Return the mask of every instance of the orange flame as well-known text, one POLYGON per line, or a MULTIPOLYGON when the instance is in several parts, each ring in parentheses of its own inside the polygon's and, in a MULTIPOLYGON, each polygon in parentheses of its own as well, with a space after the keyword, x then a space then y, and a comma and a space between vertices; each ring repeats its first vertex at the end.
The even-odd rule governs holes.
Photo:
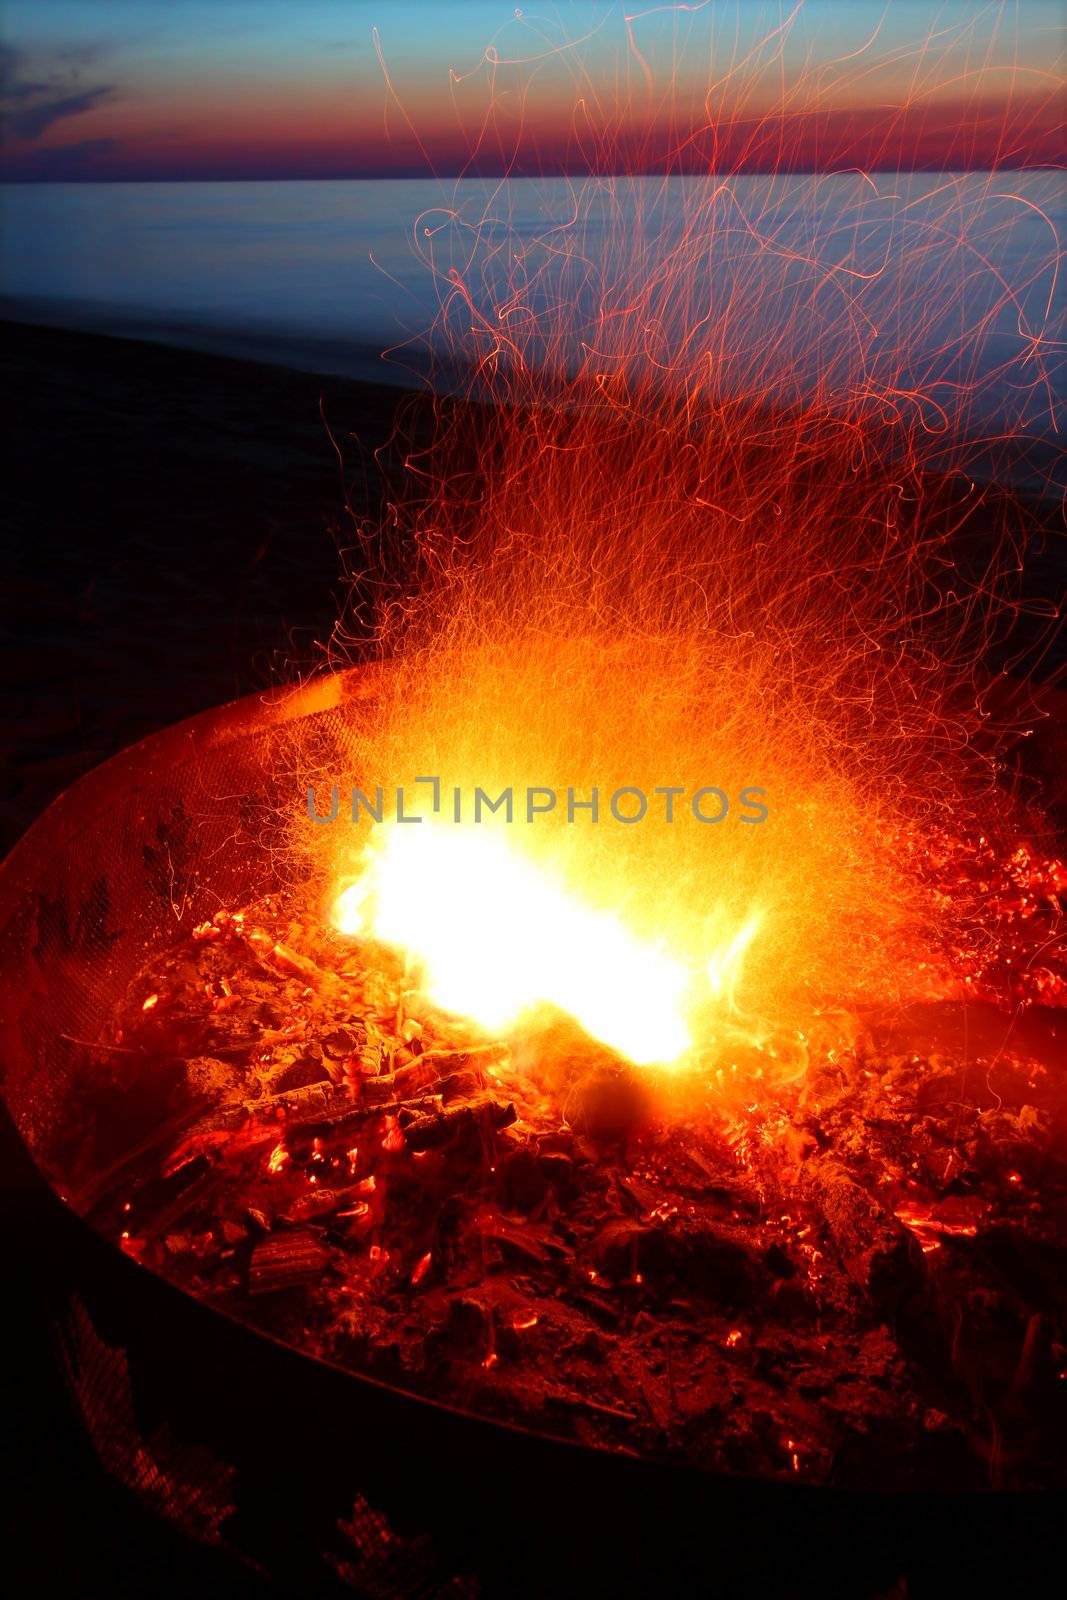
POLYGON ((572 886, 512 845, 504 833, 431 823, 420 827, 384 825, 373 834, 370 864, 364 874, 338 896, 332 911, 334 925, 345 934, 366 934, 404 949, 419 963, 425 993, 444 1009, 466 1015, 493 1032, 508 1030, 539 1003, 549 1002, 572 1015, 592 1035, 638 1064, 669 1063, 680 1059, 693 1044, 692 1014, 709 992, 719 999, 736 986, 744 953, 756 933, 758 918, 752 917, 707 958, 703 995, 696 966, 664 942, 641 938, 621 915, 595 907, 588 898, 588 885, 572 886))

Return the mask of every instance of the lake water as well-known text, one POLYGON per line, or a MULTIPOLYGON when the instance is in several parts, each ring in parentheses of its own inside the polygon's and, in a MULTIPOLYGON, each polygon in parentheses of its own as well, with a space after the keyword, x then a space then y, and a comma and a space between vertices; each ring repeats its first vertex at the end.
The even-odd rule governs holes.
POLYGON ((1064 396, 1065 301, 1055 273, 1067 216, 1062 175, 1044 170, 1011 174, 742 177, 730 179, 691 228, 695 179, 616 184, 587 194, 576 222, 574 194, 563 181, 350 181, 216 184, 10 185, 0 187, 0 313, 19 319, 148 338, 359 378, 410 384, 451 339, 484 355, 486 338, 470 342, 471 319, 507 325, 497 312, 516 283, 524 285, 526 354, 548 359, 539 326, 561 327, 552 304, 565 304, 569 351, 553 348, 553 359, 576 362, 582 344, 604 339, 604 301, 624 307, 638 275, 646 283, 649 362, 666 369, 680 328, 710 313, 709 357, 725 388, 766 399, 848 404, 851 396, 877 387, 902 414, 916 406, 924 430, 952 439, 1009 435, 1051 455, 1064 396), (686 268, 657 280, 657 264, 681 254, 686 268), (638 195, 655 195, 637 229, 638 195), (629 253, 636 237, 644 254, 639 275, 629 253), (429 340, 424 337, 444 301, 448 309, 429 340))

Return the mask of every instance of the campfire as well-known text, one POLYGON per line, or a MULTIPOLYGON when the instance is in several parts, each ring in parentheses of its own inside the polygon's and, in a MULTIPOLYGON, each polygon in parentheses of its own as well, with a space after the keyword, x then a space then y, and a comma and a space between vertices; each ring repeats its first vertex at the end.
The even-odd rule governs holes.
MULTIPOLYGON (((748 545, 711 548, 720 590, 696 589, 701 628, 687 603, 695 565, 669 567, 670 528, 657 534, 651 580, 635 570, 645 544, 612 523, 623 554, 591 595, 565 550, 590 551, 572 510, 566 537, 511 556, 501 588, 491 555, 448 576, 448 627, 436 591, 376 672, 324 680, 332 723, 283 701, 251 735, 258 776, 241 791, 222 769, 191 782, 176 813, 142 834, 141 877, 156 890, 168 932, 112 986, 97 1036, 64 1029, 70 1078, 53 1157, 76 1208, 136 1262, 255 1328, 359 1374, 528 1430, 730 1474, 865 1486, 1040 1485, 1056 1478, 1065 1364, 1056 1265, 1063 1232, 1062 1065, 1050 1017, 1065 992, 1059 913, 1067 875, 1039 823, 988 780, 995 746, 967 737, 958 652, 942 669, 860 648, 821 584, 799 583, 792 541, 767 544, 750 594, 748 545), (644 607, 647 631, 622 629, 623 600, 644 607), (526 564, 520 618, 511 585, 526 564), (231 794, 247 793, 235 832, 231 794)), ((603 516, 608 488, 628 506, 650 471, 668 490, 689 459, 675 441, 609 454, 602 417, 543 420, 603 516)), ((778 486, 816 545, 852 544, 857 473, 843 511, 833 451, 820 443, 820 466, 778 486)), ((869 630, 903 577, 892 552, 848 589, 847 612, 869 630)), ((544 439, 524 486, 532 500, 544 473, 544 439)), ((870 470, 865 494, 890 494, 870 470)))
MULTIPOLYGON (((644 991, 663 1047, 645 1050, 565 1010, 567 992, 530 1004, 521 989, 497 1015, 448 1010, 450 969, 387 917, 390 886, 378 863, 392 827, 370 821, 362 872, 338 872, 334 825, 300 824, 329 846, 315 875, 292 845, 293 776, 311 749, 331 771, 350 770, 383 718, 382 682, 372 673, 347 672, 273 704, 252 701, 177 728, 90 775, 33 829, 4 871, 5 1096, 40 1165, 65 1201, 133 1274, 123 1281, 80 1235, 79 1309, 68 1334, 86 1409, 120 1473, 197 1535, 214 1528, 262 1561, 277 1519, 238 1493, 243 1533, 229 1534, 226 1461, 245 1460, 240 1482, 255 1485, 261 1459, 288 1485, 291 1553, 338 1515, 358 1534, 360 1579, 410 1546, 394 1529, 432 1526, 439 1550, 460 1536, 464 1495, 486 1495, 485 1454, 510 1462, 499 1486, 497 1579, 504 1584, 540 1496, 568 1493, 582 1527, 610 1506, 657 1507, 643 1543, 624 1542, 619 1557, 660 1563, 662 1528, 689 1522, 706 1493, 671 1470, 745 1483, 981 1488, 1058 1482, 1065 1391, 1062 1309, 1063 1170, 1062 959, 1054 947, 1064 868, 1040 850, 926 838, 926 872, 948 898, 978 884, 985 934, 945 943, 955 996, 812 1009, 805 1031, 767 1033, 748 990, 760 926, 704 973, 705 1027, 682 1047, 656 989, 644 991), (201 1461, 150 1430, 129 1440, 113 1395, 115 1343, 126 1344, 141 1417, 168 1416, 177 1440, 212 1446, 201 1461), (346 1370, 352 1399, 231 1340, 234 1321, 298 1350, 311 1370, 346 1370), (496 1442, 391 1408, 407 1393, 520 1429, 496 1442), (545 1436, 592 1448, 604 1478, 543 1452, 545 1436), (163 1279, 215 1319, 204 1323, 141 1294, 163 1279), (452 1462, 456 1492, 442 1497, 441 1452, 452 1462), (351 1417, 331 1444, 330 1417, 351 1403, 351 1417), (353 1452, 350 1440, 372 1425, 375 1448, 353 1452), (664 1477, 619 1477, 641 1461, 664 1477)), ((477 1553, 460 1539, 460 1572, 490 1559, 484 1535, 477 1553)), ((449 857, 422 897, 454 893, 449 857)), ((490 850, 490 886, 520 887, 490 850)))
MULTIPOLYGON (((527 877, 499 841, 438 843, 429 827, 401 849, 388 828, 365 876, 336 894, 328 919, 305 889, 291 887, 205 919, 135 975, 78 1080, 70 1181, 88 1217, 138 1262, 230 1313, 315 1355, 437 1399, 601 1447, 637 1449, 725 1471, 866 1484, 1043 1483, 1056 1474, 1065 1359, 1057 1318, 1056 1241, 1063 1235, 1062 1088, 1058 1060, 995 1009, 989 976, 959 975, 968 1007, 945 1000, 814 1014, 804 1035, 769 1035, 747 1025, 739 1002, 744 953, 760 936, 752 923, 722 947, 708 979, 715 1049, 693 1042, 672 963, 527 877), (527 968, 507 984, 513 951, 489 895, 531 929, 527 968), (561 962, 537 954, 558 924, 561 962), (591 984, 567 988, 575 965, 591 984), (486 917, 501 951, 479 934, 486 917)), ((1063 866, 1022 852, 984 869, 1006 921, 1005 945, 1047 940, 1066 881, 1063 866)), ((1045 986, 1062 986, 1061 967, 1042 969, 1045 986)))

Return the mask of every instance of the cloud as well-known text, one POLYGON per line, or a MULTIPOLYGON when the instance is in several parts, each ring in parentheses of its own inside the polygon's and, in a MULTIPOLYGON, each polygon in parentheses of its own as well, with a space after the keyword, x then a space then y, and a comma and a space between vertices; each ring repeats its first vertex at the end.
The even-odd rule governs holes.
POLYGON ((92 110, 115 93, 115 86, 107 82, 83 86, 80 80, 82 66, 97 58, 99 47, 89 45, 75 49, 63 49, 55 53, 55 60, 62 63, 60 71, 53 68, 29 73, 26 53, 10 45, 0 43, 0 133, 6 141, 33 142, 57 123, 92 110))
POLYGON ((44 100, 23 110, 8 111, 3 114, 3 126, 5 134, 19 141, 34 141, 56 123, 70 117, 80 115, 91 110, 115 93, 112 85, 100 85, 89 89, 44 100))

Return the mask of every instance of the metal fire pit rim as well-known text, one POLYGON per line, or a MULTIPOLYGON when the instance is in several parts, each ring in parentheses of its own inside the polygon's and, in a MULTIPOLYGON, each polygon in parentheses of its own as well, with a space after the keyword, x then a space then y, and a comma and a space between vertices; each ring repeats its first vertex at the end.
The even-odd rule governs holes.
MULTIPOLYGON (((382 671, 372 664, 326 674, 293 689, 242 697, 182 719, 117 752, 66 787, 29 826, 0 865, 0 933, 20 896, 39 878, 43 864, 91 829, 115 784, 127 778, 130 791, 148 787, 161 770, 194 760, 249 735, 356 702, 373 703, 382 671)), ((805 1498, 828 1487, 738 1473, 723 1473, 691 1463, 669 1463, 647 1456, 598 1449, 566 1436, 479 1414, 443 1399, 421 1394, 306 1351, 174 1286, 164 1277, 131 1260, 83 1217, 64 1193, 64 1180, 33 1150, 8 1099, 0 1061, 0 1100, 28 1163, 68 1233, 109 1256, 112 1267, 131 1283, 150 1281, 155 1293, 192 1308, 208 1325, 222 1321, 231 1332, 330 1375, 330 1383, 372 1390, 383 1403, 390 1401, 436 1414, 442 1427, 457 1426, 492 1442, 502 1429, 516 1445, 525 1440, 553 1453, 562 1450, 575 1463, 593 1458, 627 1463, 626 1471, 640 1475, 666 1470, 676 1478, 731 1486, 734 1491, 805 1498)))
POLYGON ((201 711, 155 731, 95 765, 62 790, 27 827, 0 863, 0 930, 5 925, 12 903, 39 874, 43 850, 62 833, 64 845, 95 822, 103 794, 128 775, 131 791, 145 787, 161 767, 200 758, 250 734, 253 721, 262 732, 283 727, 289 722, 361 701, 373 702, 381 676, 379 667, 369 664, 320 675, 297 687, 248 695, 201 711), (81 826, 71 833, 69 823, 83 805, 86 809, 81 826))
MULTIPOLYGON (((301 1506, 314 1505, 320 1536, 344 1510, 332 1463, 351 1465, 370 1444, 368 1491, 404 1540, 415 1536, 420 1508, 432 1493, 436 1510, 429 1529, 439 1556, 457 1572, 485 1569, 485 1600, 565 1594, 719 1593, 709 1586, 724 1560, 746 1580, 726 1593, 785 1592, 759 1583, 789 1551, 823 1547, 820 1564, 853 1581, 866 1562, 904 1563, 904 1549, 922 1552, 983 1526, 987 1538, 1043 1535, 1058 1525, 1058 1499, 1051 1491, 855 1487, 753 1477, 592 1447, 477 1416, 338 1367, 226 1315, 137 1264, 66 1205, 37 1170, 51 1237, 69 1269, 70 1291, 56 1303, 56 1338, 80 1303, 106 1347, 128 1351, 140 1407, 148 1404, 146 1428, 157 1420, 158 1395, 177 1362, 186 1368, 171 1422, 175 1437, 233 1464, 246 1489, 283 1471, 301 1506), (242 1456, 227 1456, 225 1443, 251 1419, 267 1434, 250 1442, 242 1456), (199 1351, 203 1362, 220 1361, 203 1382, 188 1359, 190 1331, 209 1331, 199 1351), (191 1388, 212 1417, 207 1430, 180 1403, 191 1388), (302 1453, 293 1443, 317 1429, 325 1417, 320 1453, 302 1453), (433 1492, 436 1462, 446 1473, 440 1497, 433 1492), (406 1472, 417 1462, 409 1505, 406 1472), (283 1419, 301 1413, 296 1433, 283 1419), (116 1339, 116 1318, 129 1338, 116 1339)), ((249 1549, 222 1524, 223 1548, 248 1557, 249 1549)), ((300 1574, 300 1593, 319 1594, 300 1574)))

